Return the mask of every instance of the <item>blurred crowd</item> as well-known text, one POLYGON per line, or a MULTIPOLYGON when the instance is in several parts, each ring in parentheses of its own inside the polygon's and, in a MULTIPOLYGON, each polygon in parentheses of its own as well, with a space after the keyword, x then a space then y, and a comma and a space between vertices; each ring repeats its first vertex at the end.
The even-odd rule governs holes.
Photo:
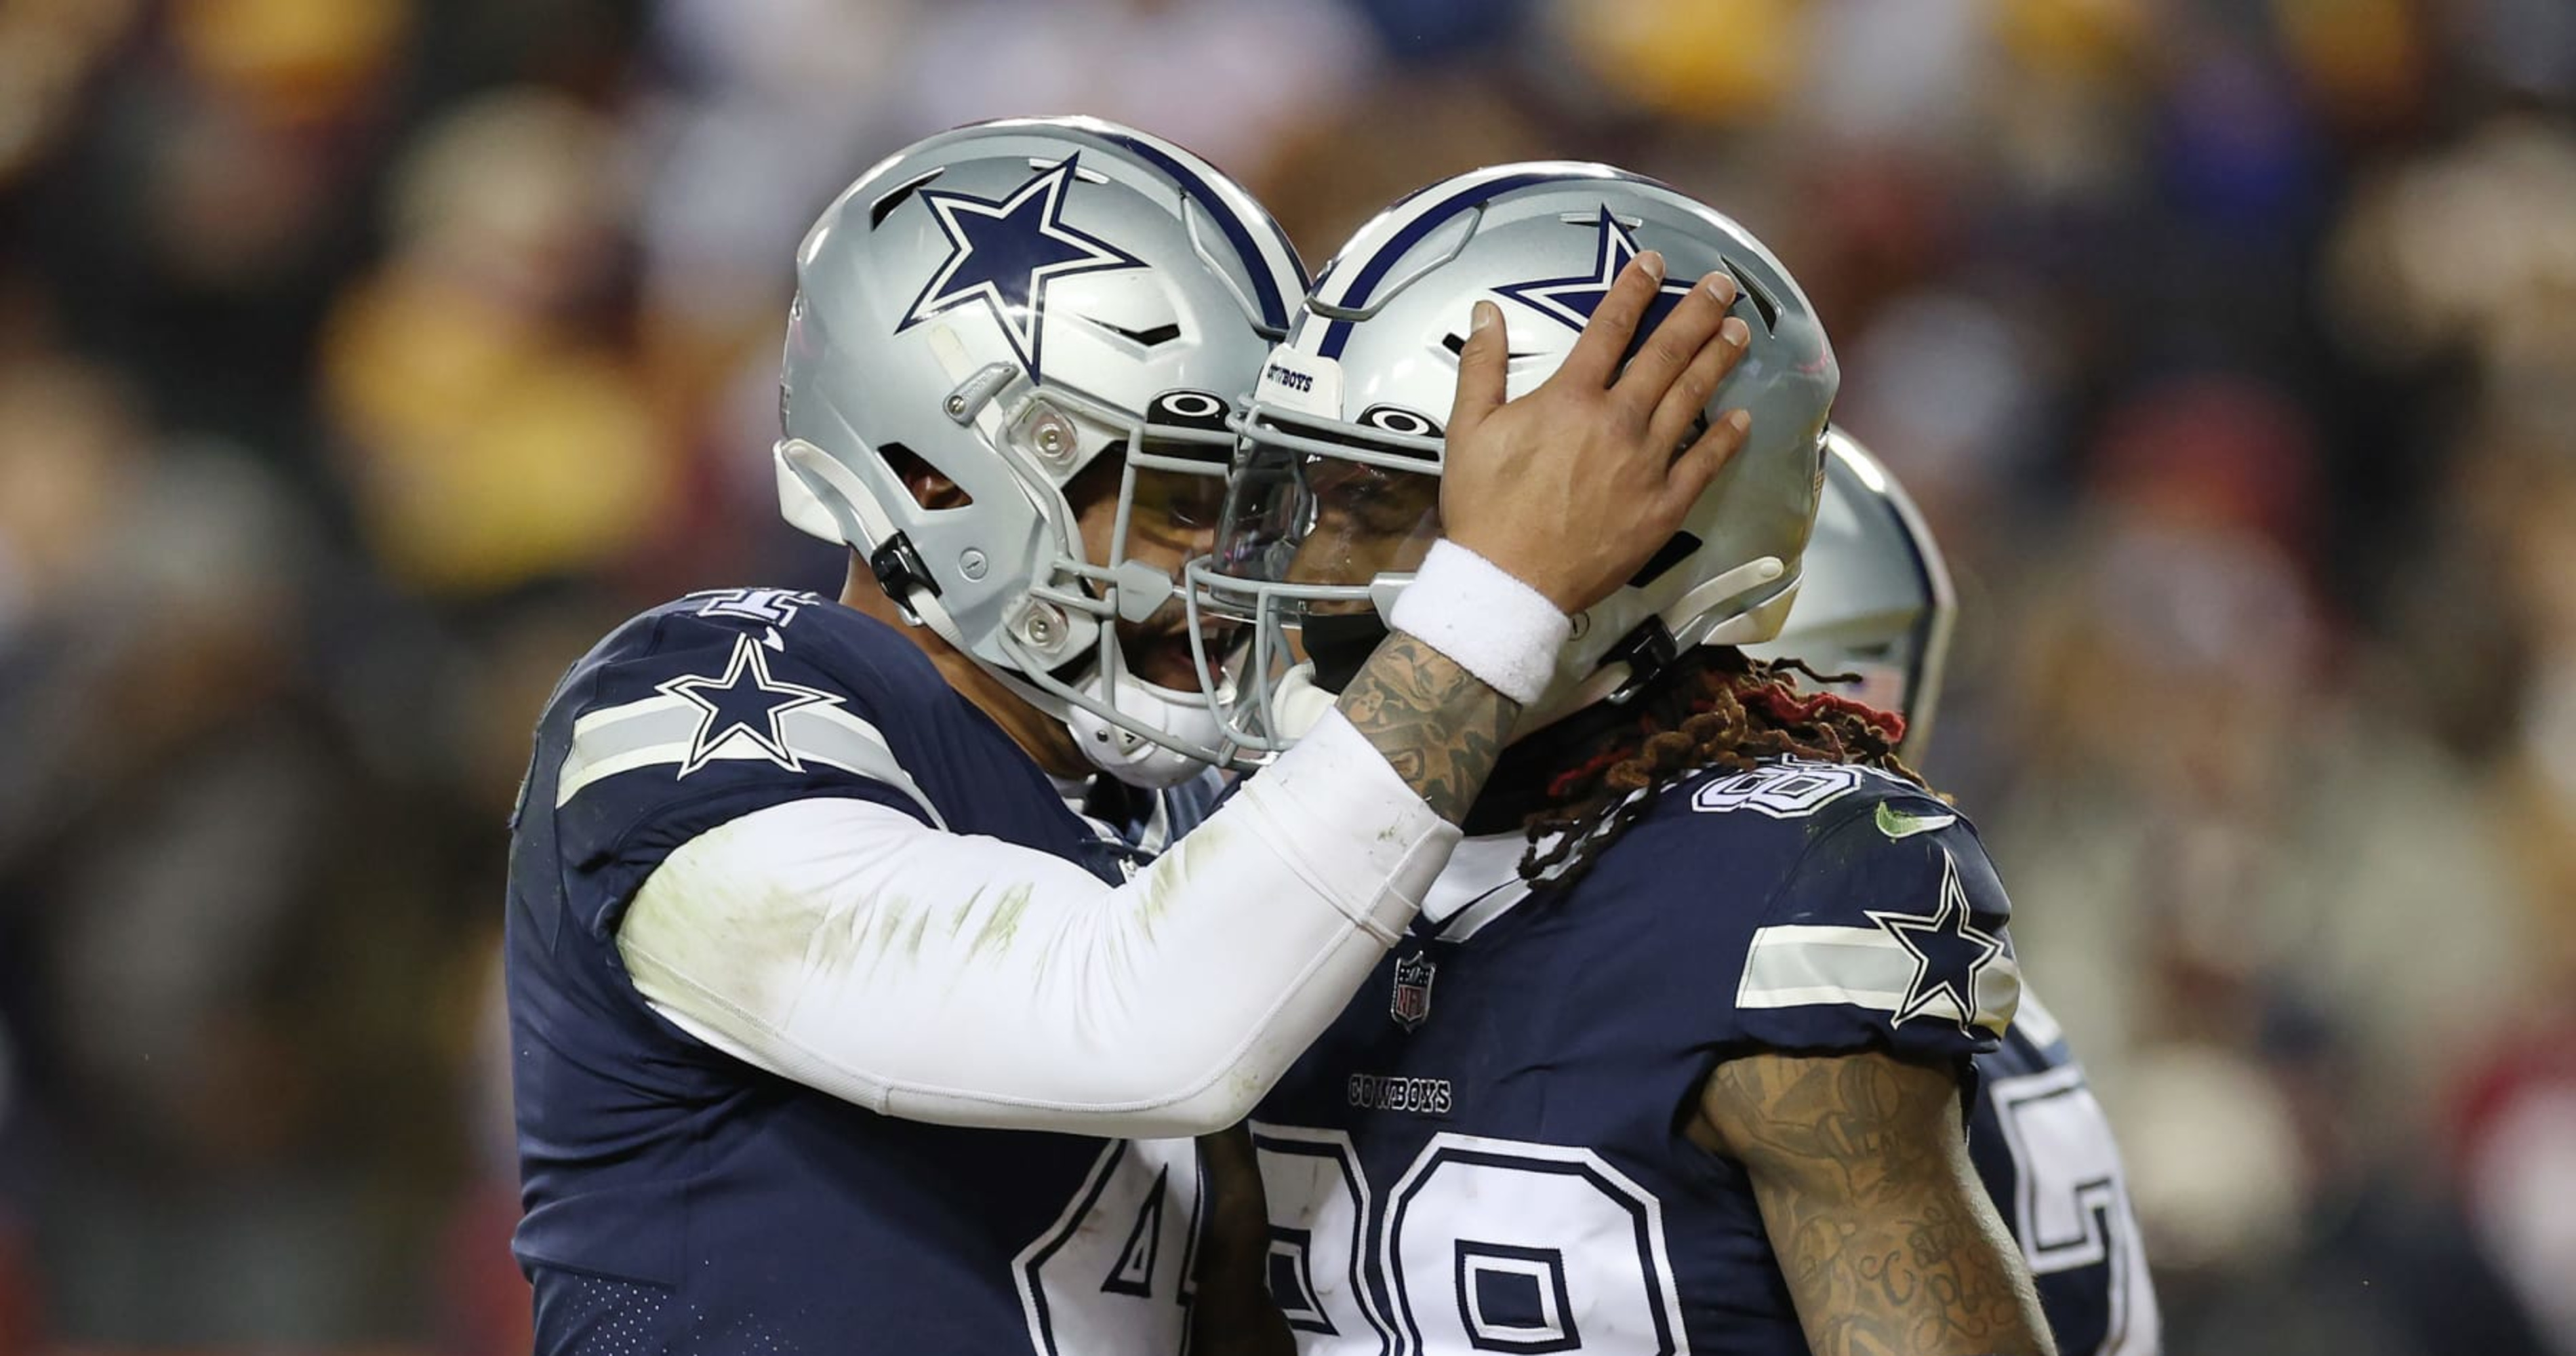
POLYGON ((1000 113, 1091 111, 1183 140, 1247 179, 1316 262, 1375 208, 1435 176, 1511 158, 1605 158, 1703 194, 1772 242, 1821 306, 1846 364, 1840 422, 1878 450, 1922 499, 1960 577, 1964 616, 1928 774, 1977 817, 2013 891, 2024 967, 2087 1061, 2121 1132, 2179 1356, 2576 1353, 2576 4, 2537 0, 0 0, 0 1356, 67 1348, 525 1350, 526 1299, 505 1249, 516 1194, 494 986, 506 828, 535 713, 560 668, 627 612, 683 590, 756 582, 837 589, 840 558, 776 522, 766 455, 792 247, 830 193, 904 140, 1000 113))

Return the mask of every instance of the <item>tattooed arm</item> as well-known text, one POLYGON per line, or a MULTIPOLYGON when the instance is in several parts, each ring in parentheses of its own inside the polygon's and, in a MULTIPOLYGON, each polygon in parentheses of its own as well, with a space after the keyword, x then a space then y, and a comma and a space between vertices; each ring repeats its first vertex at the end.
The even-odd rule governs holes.
POLYGON ((1493 769, 1518 714, 1518 706, 1421 641, 1399 632, 1382 641, 1336 704, 1352 724, 1444 821, 1460 822, 1493 769))
POLYGON ((1811 1349, 1822 1356, 2053 1356, 2054 1348, 2021 1257, 1992 1207, 1969 1160, 1955 1074, 1876 1053, 1814 1057, 1761 1053, 1721 1063, 1704 1086, 1695 1132, 1746 1168, 1811 1349))

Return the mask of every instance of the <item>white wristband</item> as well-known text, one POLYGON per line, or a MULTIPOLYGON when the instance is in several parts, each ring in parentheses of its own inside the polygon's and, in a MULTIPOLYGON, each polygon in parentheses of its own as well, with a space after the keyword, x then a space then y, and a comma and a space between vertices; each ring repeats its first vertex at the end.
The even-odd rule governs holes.
POLYGON ((1470 550, 1443 538, 1435 543, 1394 606, 1389 624, 1435 649, 1494 690, 1526 707, 1543 695, 1555 672, 1557 656, 1572 634, 1572 621, 1537 590, 1470 550))

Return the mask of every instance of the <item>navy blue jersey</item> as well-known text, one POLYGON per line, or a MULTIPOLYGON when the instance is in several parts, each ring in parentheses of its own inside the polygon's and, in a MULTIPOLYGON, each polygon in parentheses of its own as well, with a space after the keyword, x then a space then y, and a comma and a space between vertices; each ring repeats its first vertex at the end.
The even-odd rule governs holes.
POLYGON ((540 1353, 1178 1351, 1200 1190, 1192 1145, 938 1127, 879 1116, 720 1054, 662 1019, 632 988, 613 940, 621 914, 645 879, 679 845, 728 820, 794 799, 837 796, 882 804, 960 833, 983 834, 1080 862, 1117 881, 1127 850, 1079 818, 1040 769, 895 630, 813 595, 756 589, 692 596, 629 621, 571 669, 547 706, 515 825, 510 874, 507 973, 525 1214, 514 1249, 535 1286, 540 1353))
POLYGON ((2120 1157, 2107 1122, 2057 1024, 2027 992, 2001 1047, 1977 1060, 1981 1091, 1971 1118, 1970 1149, 1981 1177, 2029 1262, 2060 1356, 2151 1356, 2160 1348, 2159 1316, 2120 1157))
POLYGON ((1754 1051, 1882 1051, 1959 1066, 1994 1048, 2018 996, 2018 975, 2004 930, 2010 908, 1972 828, 1949 807, 1896 778, 1860 768, 1780 760, 1741 774, 1704 773, 1673 787, 1575 885, 1532 892, 1518 880, 1519 834, 1469 839, 1444 876, 1420 924, 1263 1106, 1253 1128, 1272 1220, 1270 1286, 1307 1353, 1682 1352, 1803 1356, 1807 1349, 1744 1170, 1685 1137, 1700 1088, 1719 1061, 1754 1051))

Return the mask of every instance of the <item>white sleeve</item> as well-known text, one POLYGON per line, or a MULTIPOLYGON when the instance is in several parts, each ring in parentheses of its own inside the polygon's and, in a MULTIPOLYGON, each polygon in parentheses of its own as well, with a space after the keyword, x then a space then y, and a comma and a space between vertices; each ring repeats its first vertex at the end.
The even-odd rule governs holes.
POLYGON ((1115 888, 1067 860, 995 839, 942 832, 885 806, 844 799, 805 800, 750 813, 683 844, 645 882, 620 925, 616 941, 635 986, 659 1013, 708 1044, 754 1065, 882 1113, 931 1122, 1129 1137, 1203 1135, 1240 1121, 1336 1014, 1410 921, 1459 838, 1337 712, 1146 870, 1115 888))

